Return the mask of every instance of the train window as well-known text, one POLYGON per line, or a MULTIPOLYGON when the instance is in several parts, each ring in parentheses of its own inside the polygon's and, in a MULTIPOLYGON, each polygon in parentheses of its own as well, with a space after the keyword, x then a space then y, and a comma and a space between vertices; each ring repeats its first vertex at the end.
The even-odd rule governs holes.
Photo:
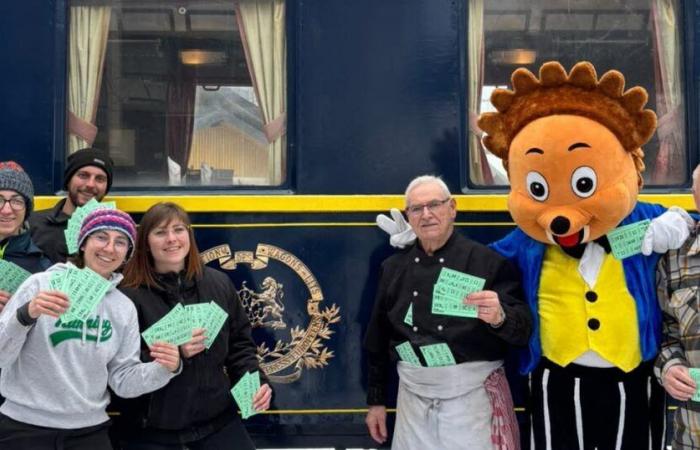
POLYGON ((181 186, 279 186, 286 181, 286 44, 284 0, 147 0, 70 0, 68 82, 68 153, 89 145, 107 150, 115 161, 115 186, 119 188, 181 186))
POLYGON ((536 73, 542 63, 551 60, 558 60, 568 69, 578 61, 587 60, 595 65, 599 75, 610 69, 620 70, 625 76, 627 86, 642 85, 649 93, 648 108, 655 110, 659 119, 657 134, 644 146, 646 170, 644 174, 646 185, 680 185, 688 180, 683 79, 682 30, 683 13, 680 0, 583 0, 575 2, 560 0, 468 0, 468 97, 470 182, 477 186, 506 185, 507 177, 499 160, 480 145, 481 132, 476 125, 476 116, 492 107, 489 101, 491 90, 510 85, 510 75, 515 68, 524 66, 536 73))

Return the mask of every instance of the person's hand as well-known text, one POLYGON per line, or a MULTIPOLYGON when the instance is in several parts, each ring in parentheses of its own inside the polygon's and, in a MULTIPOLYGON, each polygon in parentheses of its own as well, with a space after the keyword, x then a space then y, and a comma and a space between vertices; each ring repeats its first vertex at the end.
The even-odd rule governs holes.
POLYGON ((191 358, 206 349, 205 344, 206 336, 204 335, 205 329, 201 328, 193 329, 192 339, 186 343, 180 346, 180 349, 184 358, 191 358))
POLYGON ((681 401, 687 401, 692 397, 696 390, 696 384, 690 376, 687 367, 679 364, 669 368, 663 376, 663 386, 668 393, 674 398, 681 401))
POLYGON ((11 297, 10 293, 6 291, 0 290, 0 314, 11 297))
POLYGON ((29 316, 33 319, 38 319, 42 314, 57 318, 67 310, 70 304, 67 296, 65 293, 58 291, 40 291, 29 303, 28 310, 29 316))
POLYGON ((390 235, 390 245, 396 248, 403 248, 411 244, 415 241, 416 237, 415 233, 400 211, 393 207, 390 211, 393 220, 383 214, 377 215, 376 220, 377 225, 384 231, 390 235))
POLYGON ((264 411, 269 409, 272 396, 272 390, 268 383, 261 385, 257 392, 253 395, 253 408, 257 411, 264 411))
POLYGON ((503 323, 505 317, 497 292, 486 290, 469 294, 464 300, 463 303, 467 305, 476 305, 478 308, 478 318, 485 322, 497 327, 503 323))
POLYGON ((386 424, 386 407, 382 405, 370 405, 365 421, 371 436, 377 443, 381 444, 387 441, 388 436, 386 424))
POLYGON ((173 344, 158 342, 150 346, 150 356, 155 361, 163 366, 171 372, 175 372, 178 370, 180 363, 180 355, 178 347, 173 344))

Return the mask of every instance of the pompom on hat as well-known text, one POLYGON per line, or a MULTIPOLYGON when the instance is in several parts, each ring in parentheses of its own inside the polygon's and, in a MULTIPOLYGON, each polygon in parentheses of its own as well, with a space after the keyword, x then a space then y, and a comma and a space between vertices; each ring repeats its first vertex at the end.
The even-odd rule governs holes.
POLYGON ((79 232, 78 241, 78 248, 81 248, 88 236, 97 231, 106 230, 112 230, 121 232, 126 235, 130 243, 130 247, 127 252, 126 259, 128 260, 132 255, 135 247, 136 225, 130 215, 120 210, 101 208, 93 211, 87 215, 83 221, 79 232))
POLYGON ((33 185, 28 175, 20 165, 13 161, 0 162, 0 190, 11 190, 16 192, 24 198, 26 205, 26 211, 25 220, 33 209, 33 198, 34 196, 33 185))

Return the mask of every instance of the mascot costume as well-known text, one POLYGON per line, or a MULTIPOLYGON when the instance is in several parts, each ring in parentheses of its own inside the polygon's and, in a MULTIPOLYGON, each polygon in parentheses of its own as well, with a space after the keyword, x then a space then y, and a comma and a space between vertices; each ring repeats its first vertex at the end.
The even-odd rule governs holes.
MULTIPOLYGON (((535 326, 528 347, 521 353, 520 372, 530 374, 532 439, 536 450, 641 450, 662 448, 664 425, 664 393, 652 375, 652 365, 660 344, 661 315, 655 292, 655 269, 660 253, 680 246, 689 234, 684 210, 637 202, 644 166, 642 148, 656 130, 655 112, 644 108, 648 98, 645 90, 638 86, 625 91, 623 75, 611 70, 598 79, 592 63, 577 63, 568 74, 559 62, 547 62, 540 68, 539 78, 522 67, 512 74, 512 90, 496 89, 490 98, 497 111, 481 114, 477 125, 484 131, 483 145, 502 160, 512 186, 507 205, 518 228, 491 247, 514 262, 521 270, 526 298, 532 312, 535 326), (642 238, 641 252, 619 260, 613 255, 607 234, 616 228, 652 219, 642 238)), ((401 246, 413 240, 413 233, 397 211, 392 211, 393 221, 382 215, 376 220, 380 227, 390 233, 393 246, 401 246)))

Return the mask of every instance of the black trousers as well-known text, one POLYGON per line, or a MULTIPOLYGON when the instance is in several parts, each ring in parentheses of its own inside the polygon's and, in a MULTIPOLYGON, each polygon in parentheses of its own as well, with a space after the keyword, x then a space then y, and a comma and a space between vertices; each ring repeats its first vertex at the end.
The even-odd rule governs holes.
POLYGON ((664 391, 653 376, 651 362, 643 363, 628 374, 616 368, 593 368, 571 364, 564 368, 544 359, 532 375, 531 384, 532 438, 534 442, 533 450, 663 450, 665 412, 664 391))
POLYGON ((61 429, 41 427, 16 421, 0 413, 0 449, 5 450, 112 450, 108 434, 109 421, 96 426, 76 429, 61 429))
POLYGON ((146 430, 139 436, 122 443, 122 450, 255 450, 255 447, 240 419, 236 417, 228 422, 224 427, 199 438, 180 443, 170 442, 166 442, 173 439, 178 433, 173 431, 172 436, 162 436, 167 433, 162 431, 150 435, 146 430), (165 437, 170 439, 157 439, 165 437))

